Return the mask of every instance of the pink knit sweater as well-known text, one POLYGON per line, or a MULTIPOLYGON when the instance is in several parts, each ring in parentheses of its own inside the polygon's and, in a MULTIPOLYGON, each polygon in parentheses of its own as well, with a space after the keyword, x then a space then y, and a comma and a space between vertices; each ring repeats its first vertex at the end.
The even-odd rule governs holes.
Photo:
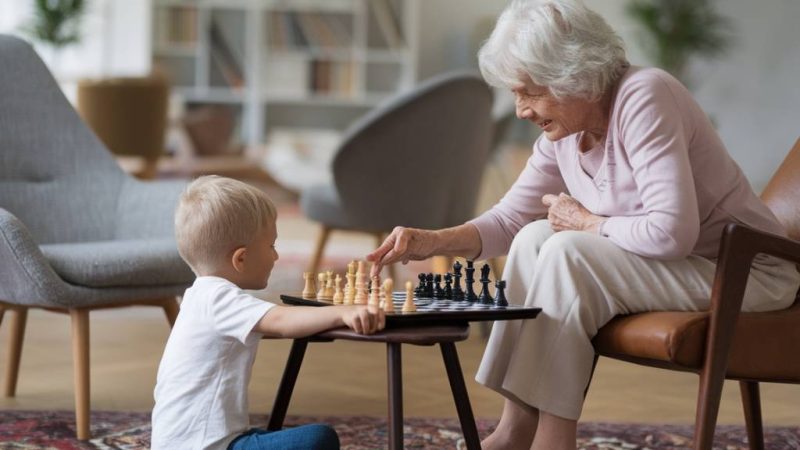
POLYGON ((623 249, 644 256, 659 259, 678 259, 694 254, 716 259, 723 226, 731 222, 742 223, 764 231, 785 235, 784 230, 775 217, 755 194, 741 170, 729 155, 711 123, 689 92, 675 78, 658 69, 631 67, 622 78, 614 95, 605 146, 581 155, 579 151, 580 132, 552 142, 541 136, 534 145, 533 154, 518 179, 497 205, 469 222, 477 226, 482 242, 481 259, 507 253, 513 238, 521 228, 532 221, 546 217, 547 209, 540 200, 544 194, 568 193, 594 214, 608 217, 601 228, 601 233, 623 249))

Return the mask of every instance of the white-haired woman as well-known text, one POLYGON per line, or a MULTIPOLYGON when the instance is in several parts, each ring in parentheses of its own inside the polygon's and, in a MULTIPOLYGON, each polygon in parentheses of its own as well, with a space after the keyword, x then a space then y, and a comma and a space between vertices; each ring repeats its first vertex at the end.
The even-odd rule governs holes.
MULTIPOLYGON (((481 259, 509 253, 504 274, 510 301, 544 309, 536 320, 496 323, 476 379, 507 398, 497 430, 483 441, 483 448, 575 449, 577 423, 592 370, 594 353, 591 341, 597 330, 617 314, 656 310, 699 310, 708 308, 717 252, 724 224, 737 221, 771 233, 786 234, 774 216, 756 196, 700 107, 677 80, 661 70, 629 66, 621 39, 599 15, 577 0, 547 0, 543 1, 514 1, 501 15, 492 34, 479 53, 481 72, 490 84, 510 89, 516 96, 517 117, 535 123, 543 131, 524 170, 506 195, 490 210, 463 225, 443 230, 423 230, 399 227, 367 258, 381 265, 439 254, 481 259)), ((792 304, 800 277, 792 264, 768 257, 758 257, 748 283, 742 309, 749 311, 778 310, 792 304)))

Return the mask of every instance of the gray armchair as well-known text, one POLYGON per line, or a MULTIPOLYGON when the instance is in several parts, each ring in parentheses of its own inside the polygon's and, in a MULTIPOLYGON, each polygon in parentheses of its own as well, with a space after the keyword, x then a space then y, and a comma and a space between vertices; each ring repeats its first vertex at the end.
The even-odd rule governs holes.
POLYGON ((425 228, 439 228, 457 225, 473 217, 481 179, 488 156, 493 127, 491 118, 492 96, 490 89, 479 76, 471 73, 457 72, 434 77, 367 114, 348 129, 333 161, 334 183, 311 186, 301 194, 301 208, 307 217, 323 224, 309 271, 317 272, 331 230, 361 231, 375 234, 378 243, 396 225, 425 228))
POLYGON ((78 439, 89 439, 89 310, 134 305, 151 305, 163 308, 171 325, 179 311, 175 297, 191 284, 194 276, 178 255, 173 235, 173 211, 184 182, 140 182, 123 173, 103 145, 81 120, 31 46, 17 38, 0 35, 0 322, 6 310, 11 313, 11 335, 6 368, 5 395, 14 397, 28 308, 41 308, 71 314, 77 432, 78 439))

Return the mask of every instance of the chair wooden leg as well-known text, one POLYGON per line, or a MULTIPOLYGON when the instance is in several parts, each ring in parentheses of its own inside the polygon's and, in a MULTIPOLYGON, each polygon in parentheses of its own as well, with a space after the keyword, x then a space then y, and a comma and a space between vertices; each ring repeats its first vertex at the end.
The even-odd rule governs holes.
POLYGON ((388 383, 389 409, 389 450, 402 450, 404 437, 403 426, 403 405, 402 382, 402 365, 401 344, 396 342, 387 342, 387 349, 388 383))
POLYGON ((700 375, 700 385, 698 393, 694 442, 693 450, 711 450, 713 442, 724 379, 724 368, 711 366, 704 368, 700 375))
POLYGON ((303 339, 295 339, 293 342, 273 406, 268 423, 267 429, 271 431, 276 431, 281 429, 283 424, 294 387, 304 356, 309 340, 305 338, 303 339))
POLYGON ((321 261, 327 241, 332 230, 329 226, 323 225, 318 236, 317 242, 311 262, 311 264, 307 271, 311 272, 315 276, 319 272, 320 266, 321 261))
POLYGON ((440 347, 447 373, 465 441, 467 450, 480 450, 480 440, 475 421, 464 380, 455 345, 453 342, 441 342, 440 347))
POLYGON ((24 307, 16 307, 8 309, 11 313, 11 320, 5 378, 5 397, 14 397, 16 392, 22 348, 27 320, 28 308, 24 307))
POLYGON ((90 438, 90 377, 89 362, 90 358, 89 335, 89 309, 70 309, 72 328, 72 338, 74 373, 75 404, 76 416, 76 431, 77 439, 85 440, 90 438))
POLYGON ((742 400, 750 450, 764 450, 764 439, 760 397, 759 383, 754 381, 739 381, 742 400))
POLYGON ((162 306, 164 310, 166 316, 171 328, 173 327, 177 318, 179 311, 179 306, 176 298, 172 297, 174 298, 169 298, 164 301, 162 306))

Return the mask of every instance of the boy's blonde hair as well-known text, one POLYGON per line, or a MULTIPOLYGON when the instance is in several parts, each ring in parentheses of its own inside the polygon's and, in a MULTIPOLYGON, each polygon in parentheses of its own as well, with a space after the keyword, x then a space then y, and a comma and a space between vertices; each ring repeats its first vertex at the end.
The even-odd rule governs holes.
POLYGON ((250 243, 265 226, 274 226, 277 215, 274 205, 265 193, 254 187, 233 179, 211 175, 198 178, 187 186, 180 198, 175 215, 175 231, 179 253, 197 275, 203 275, 218 268, 231 251, 250 243))

